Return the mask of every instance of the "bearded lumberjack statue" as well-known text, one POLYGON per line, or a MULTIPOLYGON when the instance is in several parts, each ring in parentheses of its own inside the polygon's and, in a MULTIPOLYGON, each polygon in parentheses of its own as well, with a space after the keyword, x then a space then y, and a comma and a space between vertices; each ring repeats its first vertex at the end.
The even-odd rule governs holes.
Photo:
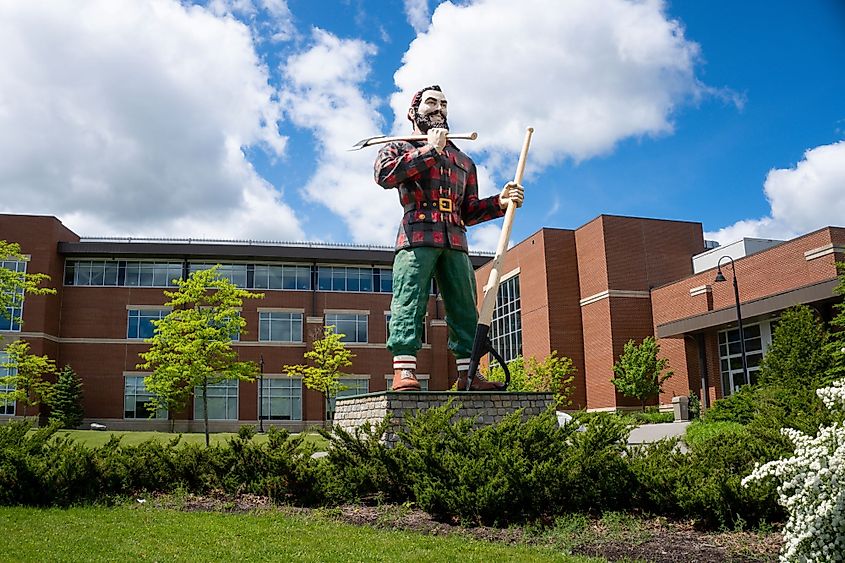
MULTIPOLYGON (((448 347, 456 358, 459 390, 465 388, 477 322, 475 275, 467 253, 466 227, 503 216, 510 200, 520 207, 523 200, 523 187, 510 181, 498 195, 479 200, 476 167, 472 160, 447 139, 447 100, 440 87, 435 85, 423 89, 415 94, 407 115, 416 134, 427 135, 427 141, 398 141, 387 144, 380 150, 374 167, 376 182, 385 189, 397 188, 404 213, 398 233, 393 268, 393 292, 387 348, 392 352, 394 373, 392 389, 396 391, 420 391, 420 385, 416 378, 416 354, 421 346, 422 329, 432 278, 436 279, 445 306, 448 325, 448 347)), ((470 390, 487 391, 503 389, 503 384, 475 376, 470 390)))

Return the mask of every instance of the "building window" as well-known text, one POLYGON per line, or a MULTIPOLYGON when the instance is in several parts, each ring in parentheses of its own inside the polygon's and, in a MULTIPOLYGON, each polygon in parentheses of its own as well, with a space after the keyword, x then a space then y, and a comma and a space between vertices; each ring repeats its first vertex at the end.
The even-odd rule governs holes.
POLYGON ((120 286, 143 287, 173 287, 177 285, 173 280, 182 278, 182 266, 180 262, 156 262, 101 260, 67 260, 65 264, 64 284, 70 286, 120 286))
POLYGON ((393 282, 392 269, 384 268, 375 268, 374 271, 378 278, 378 291, 384 293, 393 293, 393 282))
POLYGON ((254 288, 261 289, 311 290, 311 270, 309 266, 278 265, 266 265, 256 264, 254 267, 254 288))
POLYGON ((318 288, 322 291, 373 292, 373 268, 326 266, 318 266, 318 288))
POLYGON ((177 262, 126 262, 125 269, 125 280, 123 285, 137 287, 172 287, 178 285, 173 281, 182 278, 182 264, 177 262))
POLYGON ((297 343, 302 342, 303 328, 303 317, 302 313, 287 312, 259 312, 259 341, 272 342, 290 342, 297 343))
POLYGON ((498 288, 497 298, 490 330, 490 335, 494 350, 498 351, 507 363, 522 354, 522 335, 520 297, 519 276, 514 276, 502 282, 498 288))
POLYGON ((745 381, 742 366, 741 346, 738 328, 722 331, 718 334, 719 346, 720 366, 723 396, 727 396, 738 390, 742 385, 756 383, 760 362, 765 351, 762 332, 760 323, 743 327, 746 351, 746 358, 749 381, 745 381))
MULTIPOLYGON (((237 420, 238 416, 238 380, 224 380, 222 382, 208 386, 208 420, 237 420)), ((203 420, 203 392, 202 387, 195 387, 194 402, 194 420, 203 420)))
MULTIPOLYGON (((4 310, 0 310, 0 330, 7 331, 21 331, 21 324, 24 294, 22 288, 14 291, 13 299, 13 303, 20 306, 8 307, 4 310)), ((0 261, 0 268, 16 273, 22 278, 26 272, 26 261, 0 261)))
POLYGON ((285 376, 280 378, 265 378, 261 383, 261 407, 260 418, 266 420, 302 420, 302 380, 285 376))
POLYGON ((170 313, 169 309, 129 309, 127 313, 128 320, 127 325, 127 339, 143 339, 152 338, 155 328, 152 321, 162 319, 170 313))
MULTIPOLYGON (((151 399, 152 394, 146 390, 144 382, 144 376, 125 376, 124 399, 124 418, 129 419, 139 419, 150 418, 151 411, 147 405, 151 399)), ((165 409, 158 409, 152 418, 159 419, 167 419, 169 412, 165 409)))
MULTIPOLYGON (((9 378, 14 377, 17 373, 16 368, 6 365, 9 361, 8 355, 4 352, 0 352, 0 379, 9 378)), ((16 402, 13 400, 6 400, 0 400, 0 415, 14 415, 16 402)), ((10 380, 0 380, 0 393, 6 394, 14 392, 16 387, 10 380)))
MULTIPOLYGON (((426 314, 422 320, 422 324, 421 341, 423 344, 427 343, 427 337, 428 315, 426 314)), ((386 342, 389 338, 390 334, 390 330, 389 326, 392 315, 389 313, 385 313, 385 326, 386 342)))
POLYGON ((339 333, 345 335, 340 341, 348 343, 368 343, 368 314, 355 314, 327 313, 325 322, 326 326, 334 326, 335 333, 339 333))
POLYGON ((333 420, 336 407, 336 400, 337 398, 354 396, 369 393, 369 379, 363 379, 341 378, 339 380, 340 384, 346 387, 346 388, 338 392, 336 396, 327 399, 327 420, 333 420))
MULTIPOLYGON (((208 263, 190 263, 188 272, 192 274, 198 271, 210 269, 216 265, 218 266, 217 273, 220 277, 227 280, 239 288, 246 288, 251 287, 252 283, 248 285, 248 264, 230 264, 208 263)), ((249 269, 254 273, 254 267, 249 269)))

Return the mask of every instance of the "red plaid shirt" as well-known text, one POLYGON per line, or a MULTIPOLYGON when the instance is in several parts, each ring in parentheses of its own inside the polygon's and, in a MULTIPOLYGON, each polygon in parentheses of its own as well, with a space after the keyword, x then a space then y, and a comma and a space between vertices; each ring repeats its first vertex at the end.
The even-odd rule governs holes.
POLYGON ((396 250, 422 246, 450 248, 467 252, 466 227, 503 216, 505 212, 500 207, 498 195, 479 200, 476 167, 471 159, 449 141, 442 154, 438 154, 431 145, 421 142, 399 142, 388 143, 380 150, 374 166, 375 181, 385 189, 397 188, 405 212, 397 235, 396 250))

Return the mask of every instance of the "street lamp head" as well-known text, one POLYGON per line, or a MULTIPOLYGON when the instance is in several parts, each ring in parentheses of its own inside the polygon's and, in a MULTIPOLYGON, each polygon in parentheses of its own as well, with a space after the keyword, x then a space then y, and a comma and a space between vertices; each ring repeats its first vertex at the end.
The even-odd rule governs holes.
POLYGON ((726 281, 726 279, 723 274, 721 270, 721 268, 719 265, 718 269, 717 274, 714 281, 717 282, 722 282, 726 281))

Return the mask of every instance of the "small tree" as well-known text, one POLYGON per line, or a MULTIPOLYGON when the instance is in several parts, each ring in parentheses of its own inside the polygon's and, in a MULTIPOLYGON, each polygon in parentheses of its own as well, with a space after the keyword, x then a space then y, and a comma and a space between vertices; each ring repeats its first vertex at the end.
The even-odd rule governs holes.
MULTIPOLYGON (((845 300, 834 305, 835 315, 831 322, 832 329, 826 346, 826 350, 830 358, 830 364, 825 373, 825 382, 832 382, 840 378, 845 377, 845 300)), ((837 262, 837 267, 839 283, 833 292, 845 298, 845 263, 837 262)))
MULTIPOLYGON (((55 294, 56 290, 52 288, 39 287, 41 283, 49 281, 50 276, 40 273, 25 273, 16 271, 4 266, 3 262, 25 262, 29 259, 22 253, 18 244, 0 240, 0 317, 9 318, 10 312, 21 308, 25 294, 41 295, 50 294, 55 294)), ((22 324, 22 318, 15 316, 10 319, 13 323, 22 324)))
POLYGON ((813 392, 823 383, 823 376, 831 366, 830 349, 826 347, 828 336, 823 324, 807 305, 797 305, 784 311, 774 332, 772 343, 760 364, 759 383, 763 386, 775 385, 790 388, 802 388, 813 392))
MULTIPOLYGON (((574 374, 576 370, 571 358, 558 356, 555 350, 541 362, 533 357, 529 357, 526 362, 522 356, 518 356, 507 364, 512 377, 507 390, 517 392, 553 392, 556 408, 564 408, 571 405, 574 388, 574 374)), ((494 381, 504 381, 505 377, 503 368, 496 366, 490 371, 489 380, 494 381)))
POLYGON ((332 397, 345 388, 338 380, 345 374, 341 370, 352 365, 351 359, 356 355, 347 349, 342 341, 344 334, 336 333, 333 326, 324 326, 322 338, 314 340, 313 349, 304 353, 304 359, 311 364, 287 365, 283 366, 282 370, 287 373, 289 377, 300 376, 308 389, 315 390, 322 394, 324 407, 332 397))
POLYGON ((36 407, 43 403, 50 403, 52 385, 46 378, 55 374, 56 370, 55 362, 47 357, 30 354, 30 345, 21 339, 10 344, 6 349, 7 359, 0 366, 0 370, 7 375, 0 376, 0 384, 13 390, 0 393, 0 400, 5 402, 16 401, 18 405, 23 406, 23 415, 25 419, 27 407, 36 407))
POLYGON ((611 381, 618 391, 627 397, 633 397, 640 400, 643 412, 645 410, 645 403, 648 398, 659 394, 662 390, 663 383, 674 373, 670 370, 664 373, 668 365, 668 360, 664 358, 658 358, 660 348, 653 337, 646 337, 639 346, 633 340, 629 340, 624 346, 622 355, 613 367, 614 375, 611 381))
POLYGON ((61 371, 53 388, 50 423, 56 423, 62 428, 76 428, 82 423, 84 416, 82 401, 83 397, 82 380, 68 364, 61 371))
POLYGON ((146 389, 153 395, 149 404, 151 413, 164 408, 170 411, 183 408, 197 387, 201 389, 206 446, 210 443, 208 424, 208 387, 229 379, 252 381, 257 377, 259 369, 256 363, 238 361, 237 353, 231 346, 232 336, 243 332, 246 322, 237 312, 244 299, 262 298, 263 294, 254 293, 239 288, 225 278, 220 277, 216 267, 195 272, 185 280, 176 280, 178 290, 163 292, 170 300, 165 305, 173 309, 166 317, 154 321, 155 335, 145 341, 151 344, 149 351, 139 354, 144 361, 138 368, 153 371, 144 380, 146 389))

